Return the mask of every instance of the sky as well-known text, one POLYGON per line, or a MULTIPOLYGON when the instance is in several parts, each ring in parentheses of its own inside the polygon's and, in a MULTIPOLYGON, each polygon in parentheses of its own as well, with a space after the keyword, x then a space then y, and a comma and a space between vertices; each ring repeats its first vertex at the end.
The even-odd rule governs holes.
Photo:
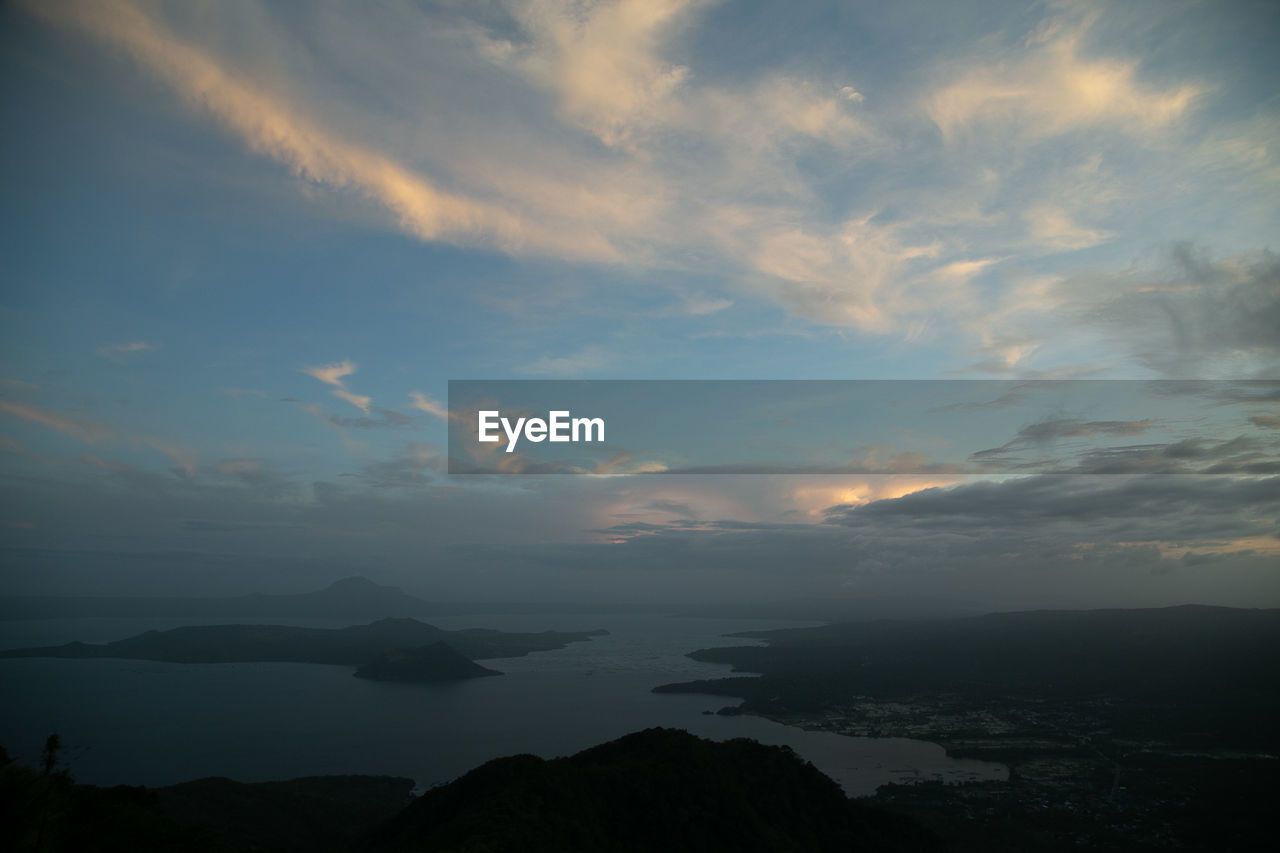
MULTIPOLYGON (((1208 604, 1280 607, 1280 394, 1242 380, 1280 380, 1280 229, 1280 7, 1271 2, 685 2, 681 0, 317 3, 18 0, 0 10, 0 593, 97 595, 306 591, 355 573, 439 600, 730 602, 807 598, 868 602, 931 598, 977 609, 1208 604), (1109 416, 1067 399, 1022 412, 968 448, 1001 453, 1092 436, 1110 466, 992 476, 952 467, 864 464, 857 472, 682 475, 624 466, 580 476, 460 476, 448 474, 449 380, 639 380, 1049 380, 1210 381, 1194 410, 1109 416)), ((738 461, 736 435, 707 426, 705 440, 738 461)), ((889 456, 917 453, 905 428, 889 456)), ((907 427, 944 429, 925 412, 907 427)))

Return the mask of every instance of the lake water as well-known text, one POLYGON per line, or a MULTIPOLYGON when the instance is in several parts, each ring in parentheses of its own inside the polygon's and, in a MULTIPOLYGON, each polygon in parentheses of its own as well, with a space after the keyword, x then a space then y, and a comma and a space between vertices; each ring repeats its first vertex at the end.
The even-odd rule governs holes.
MULTIPOLYGON (((940 746, 916 740, 856 738, 798 729, 753 716, 724 717, 704 714, 737 700, 712 696, 652 694, 658 684, 727 675, 728 666, 691 661, 684 654, 697 648, 753 642, 723 637, 725 633, 812 624, 776 621, 574 614, 570 615, 444 617, 429 620, 442 628, 484 627, 512 631, 608 629, 611 635, 520 658, 482 661, 506 675, 443 685, 391 684, 354 678, 350 667, 280 663, 190 665, 123 660, 0 659, 0 744, 21 760, 35 764, 47 733, 59 732, 74 776, 85 783, 163 785, 211 775, 256 781, 324 774, 385 774, 412 777, 421 787, 448 781, 490 759, 510 754, 564 755, 654 725, 679 728, 716 740, 745 736, 767 744, 785 744, 840 783, 849 795, 868 795, 883 783, 919 779, 1004 779, 1004 765, 948 758, 940 746)), ((236 621, 338 627, 349 623, 318 620, 67 619, 0 622, 0 648, 117 640, 146 630, 236 621)))

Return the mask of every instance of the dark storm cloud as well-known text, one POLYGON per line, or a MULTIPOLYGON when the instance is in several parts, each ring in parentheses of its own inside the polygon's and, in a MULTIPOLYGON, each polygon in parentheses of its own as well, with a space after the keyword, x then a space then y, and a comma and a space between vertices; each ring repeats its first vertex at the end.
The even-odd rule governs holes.
POLYGON ((1138 421, 1084 421, 1069 419, 1058 419, 1045 421, 1022 428, 1014 441, 1034 443, 1051 441, 1062 438, 1086 437, 1098 434, 1112 436, 1130 436, 1142 434, 1151 428, 1152 422, 1148 420, 1138 421))
POLYGON ((1235 380, 1159 380, 1142 383, 1144 390, 1153 394, 1172 397, 1184 396, 1199 398, 1219 406, 1240 405, 1264 405, 1280 403, 1280 380, 1272 379, 1235 380))
MULTIPOLYGON (((34 528, 7 533, 5 580, 13 591, 54 592, 71 588, 106 589, 93 567, 110 567, 114 593, 171 594, 190 592, 302 591, 359 572, 433 598, 600 602, 637 601, 680 603, 776 600, 803 597, 905 601, 921 593, 986 609, 1043 606, 1155 605, 1195 600, 1246 606, 1280 599, 1273 554, 1255 544, 1279 533, 1280 477, 1251 480, 1180 476, 1106 477, 1051 475, 934 489, 864 505, 831 507, 825 525, 739 519, 638 521, 600 529, 595 542, 583 541, 583 501, 615 500, 621 481, 560 478, 478 481, 464 488, 445 480, 409 488, 376 488, 377 480, 318 481, 288 498, 271 498, 232 477, 216 484, 173 479, 163 490, 106 474, 68 494, 47 485, 28 491, 25 508, 34 528)), ((423 465, 407 448, 399 470, 388 469, 383 483, 402 483, 423 465)), ((699 488, 712 488, 724 481, 708 477, 699 488)))
POLYGON ((1048 474, 996 483, 985 482, 922 491, 897 499, 880 501, 859 507, 839 506, 827 510, 827 522, 884 536, 891 530, 905 535, 915 531, 934 535, 949 533, 982 538, 1018 539, 1030 543, 1156 541, 1226 540, 1259 536, 1277 536, 1280 513, 1280 476, 1263 479, 1233 479, 1221 477, 1150 476, 1115 478, 1048 474))
MULTIPOLYGON (((969 460, 979 471, 1019 473, 1142 474, 1237 474, 1266 475, 1280 473, 1280 439, 1238 435, 1231 438, 1203 435, 1134 444, 1123 440, 1162 431, 1210 431, 1203 421, 1206 415, 1221 406, 1255 403, 1274 394, 1278 386, 1273 382, 1140 382, 1141 391, 1164 397, 1196 397, 1202 402, 1172 420, 1090 420, 1054 417, 1023 426, 1004 444, 970 454, 969 460), (1118 443, 1099 446, 1099 442, 1110 440, 1118 443)), ((1249 420, 1257 425, 1257 416, 1249 420)))
POLYGON ((991 466, 991 470, 1085 474, 1233 474, 1266 475, 1280 473, 1280 441, 1237 436, 1231 439, 1190 438, 1171 442, 1092 448, 1069 456, 1028 458, 1011 455, 1018 445, 1013 444, 973 454, 973 462, 991 466))
POLYGON ((1218 459, 1258 451, 1264 448, 1264 442, 1254 439, 1239 436, 1230 440, 1217 442, 1200 438, 1186 439, 1166 446, 1163 450, 1164 455, 1177 459, 1218 459))
POLYGON ((1150 420, 1132 421, 1085 421, 1077 419, 1058 418, 1046 420, 1025 426, 1019 429, 1013 439, 998 447, 978 451, 970 455, 970 460, 984 463, 1001 460, 1016 451, 1029 447, 1042 447, 1058 440, 1099 436, 1124 437, 1139 435, 1147 431, 1154 425, 1150 420))
POLYGON ((1247 263, 1217 261, 1189 243, 1177 243, 1168 251, 1168 274, 1158 278, 1135 280, 1132 274, 1093 277, 1079 276, 1067 279, 1062 286, 1087 299, 1088 308, 1080 308, 1079 318, 1086 324, 1103 330, 1144 365, 1169 377, 1226 376, 1272 378, 1280 373, 1280 257, 1264 251, 1247 263))
POLYGON ((1280 474, 1280 442, 1263 442, 1240 436, 1230 440, 1188 439, 1164 445, 1143 445, 1131 447, 1094 450, 1083 455, 1073 471, 1084 473, 1111 474, 1168 473, 1231 474, 1265 475, 1280 474))
POLYGON ((686 568, 732 554, 724 564, 746 569, 771 562, 802 574, 875 567, 953 567, 976 561, 998 562, 1035 556, 1079 556, 1082 545, 1091 558, 1154 564, 1162 558, 1154 546, 1133 547, 1132 542, 1197 543, 1197 547, 1217 547, 1234 539, 1280 535, 1280 478, 1239 480, 1217 477, 1142 477, 1108 478, 1073 475, 1043 475, 1022 479, 933 489, 858 506, 834 506, 827 511, 828 525, 742 523, 728 520, 699 524, 684 522, 618 525, 605 531, 628 539, 624 545, 608 549, 611 566, 654 559, 654 567, 686 568))
POLYGON ((1196 600, 1248 606, 1278 598, 1274 554, 1235 542, 1242 538, 1275 537, 1280 509, 1280 479, 1235 482, 1224 478, 1046 476, 937 489, 855 507, 832 507, 826 525, 749 523, 733 521, 623 524, 603 531, 617 538, 607 545, 467 546, 464 558, 473 566, 521 566, 567 593, 607 598, 608 592, 670 602, 674 590, 689 600, 730 601, 769 597, 779 600, 812 596, 874 608, 876 602, 919 600, 922 593, 959 605, 990 609, 1056 606, 1147 606, 1196 600))

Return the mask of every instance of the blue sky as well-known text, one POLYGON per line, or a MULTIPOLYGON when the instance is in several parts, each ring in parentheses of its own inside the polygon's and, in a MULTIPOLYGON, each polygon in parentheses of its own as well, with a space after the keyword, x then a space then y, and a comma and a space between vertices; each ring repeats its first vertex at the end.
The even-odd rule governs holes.
MULTIPOLYGON (((335 4, 107 2, 11 3, 0 10, 1 187, 0 428, 5 585, 16 591, 296 589, 359 571, 442 597, 489 593, 497 576, 511 595, 709 597, 726 576, 696 569, 698 549, 769 553, 714 522, 777 524, 790 550, 797 536, 820 552, 803 584, 730 558, 760 594, 917 583, 895 545, 837 538, 845 510, 962 480, 767 478, 731 481, 456 482, 441 470, 448 379, 1278 378, 1280 263, 1273 254, 1280 194, 1280 107, 1275 90, 1280 13, 1272 3, 936 3, 544 2, 335 4), (650 556, 612 527, 640 523, 672 551, 650 556), (655 582, 646 559, 687 568, 655 582), (594 571, 601 562, 641 566, 625 577, 594 571)), ((1274 557, 1276 486, 1235 476, 1251 525, 1185 542, 1172 531, 1079 531, 1061 538, 1061 583, 1030 580, 1012 603, 1279 599, 1276 581, 1259 567, 1274 557), (1084 545, 1135 574, 1122 584, 1074 574, 1084 545), (1170 565, 1192 553, 1237 572, 1171 578, 1170 565)), ((1272 448, 1274 406, 1256 402, 1239 412, 1239 437, 1272 448)))

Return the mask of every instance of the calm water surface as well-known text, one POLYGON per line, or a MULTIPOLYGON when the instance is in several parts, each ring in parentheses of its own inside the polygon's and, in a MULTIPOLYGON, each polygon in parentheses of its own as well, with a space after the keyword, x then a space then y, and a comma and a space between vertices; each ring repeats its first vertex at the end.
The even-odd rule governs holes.
MULTIPOLYGON (((485 627, 511 631, 608 629, 612 634, 560 650, 482 663, 507 675, 444 685, 403 685, 355 679, 349 667, 280 663, 186 665, 142 661, 31 659, 0 660, 0 743, 21 760, 34 763, 47 733, 60 732, 74 777, 88 783, 164 785, 210 775, 256 781, 322 774, 363 773, 408 776, 424 787, 447 781, 494 757, 519 753, 560 756, 651 726, 677 727, 717 740, 746 736, 768 744, 786 744, 840 783, 850 795, 870 794, 881 783, 911 779, 1002 779, 1007 774, 1003 765, 947 758, 940 746, 916 740, 857 738, 801 730, 752 716, 722 717, 702 714, 737 700, 709 696, 652 694, 658 684, 727 675, 728 666, 695 662, 683 655, 697 648, 753 642, 723 637, 725 633, 812 624, 776 621, 576 614, 568 615, 441 617, 428 620, 443 628, 485 627)), ((338 627, 350 623, 319 620, 66 619, 0 622, 0 648, 116 640, 152 629, 236 621, 338 627)))

